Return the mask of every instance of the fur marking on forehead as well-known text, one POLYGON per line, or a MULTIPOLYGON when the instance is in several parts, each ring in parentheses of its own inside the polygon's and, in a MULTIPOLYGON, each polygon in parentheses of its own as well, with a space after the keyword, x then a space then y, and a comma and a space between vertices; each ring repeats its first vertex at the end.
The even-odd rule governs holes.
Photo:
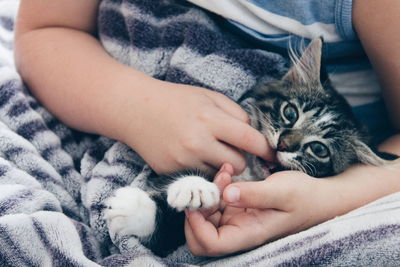
POLYGON ((330 113, 325 113, 323 114, 314 122, 316 126, 318 126, 322 124, 325 124, 329 122, 331 122, 337 117, 334 114, 330 113))

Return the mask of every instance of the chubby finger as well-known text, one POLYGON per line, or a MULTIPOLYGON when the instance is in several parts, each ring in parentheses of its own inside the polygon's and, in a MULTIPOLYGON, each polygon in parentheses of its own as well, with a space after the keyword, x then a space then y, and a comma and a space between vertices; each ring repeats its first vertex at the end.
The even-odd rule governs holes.
POLYGON ((225 172, 221 172, 217 174, 214 180, 214 182, 217 186, 221 193, 222 195, 222 193, 226 187, 227 186, 232 183, 232 178, 230 174, 225 172))
MULTIPOLYGON (((189 217, 191 212, 189 211, 185 211, 187 216, 185 219, 185 235, 187 243, 191 252, 195 255, 201 256, 205 256, 209 254, 207 254, 207 250, 203 247, 202 247, 189 222, 188 217, 189 217)), ((206 220, 211 223, 217 228, 221 219, 222 215, 220 212, 215 212, 215 213, 207 217, 202 214, 203 218, 207 218, 206 220)))
POLYGON ((215 178, 221 173, 227 173, 231 175, 231 177, 234 173, 234 170, 232 165, 229 163, 224 163, 221 167, 217 174, 216 174, 215 178))
POLYGON ((211 142, 209 148, 205 149, 203 153, 208 164, 213 166, 218 167, 224 164, 224 163, 228 163, 233 166, 235 174, 241 173, 245 169, 246 165, 246 161, 243 153, 235 148, 225 143, 218 140, 213 140, 215 141, 211 142))
POLYGON ((223 225, 219 227, 215 227, 212 223, 208 221, 198 212, 191 212, 190 216, 187 219, 188 224, 190 225, 191 233, 195 239, 198 246, 202 248, 202 252, 201 255, 208 256, 219 256, 224 255, 253 247, 260 242, 251 236, 257 236, 260 234, 255 232, 250 228, 243 229, 236 225, 223 225))
POLYGON ((266 140, 265 136, 248 124, 239 120, 234 119, 228 116, 221 115, 216 117, 213 125, 215 125, 213 130, 214 134, 218 140, 222 141, 237 148, 260 157, 269 161, 273 161, 275 160, 273 151, 266 140))
POLYGON ((187 218, 185 220, 185 235, 186 241, 190 251, 193 252, 191 253, 198 256, 202 256, 205 255, 205 251, 203 247, 201 246, 193 232, 193 230, 190 225, 187 218))
POLYGON ((190 249, 194 254, 202 256, 218 256, 223 255, 230 252, 225 249, 221 249, 221 240, 219 239, 218 228, 213 224, 205 219, 205 218, 200 212, 195 211, 188 214, 187 221, 189 225, 188 229, 190 229, 190 237, 194 247, 190 247, 190 249), (196 249, 199 251, 192 251, 196 249))
POLYGON ((224 111, 237 119, 242 121, 246 123, 249 123, 249 117, 247 113, 241 108, 241 106, 226 96, 220 93, 209 90, 208 89, 207 93, 214 101, 218 107, 222 109, 224 111))
POLYGON ((194 255, 201 256, 209 256, 205 248, 203 247, 204 241, 200 242, 199 239, 204 232, 203 228, 206 228, 205 234, 206 234, 208 240, 206 245, 213 243, 217 234, 217 228, 214 224, 210 222, 205 219, 204 215, 197 211, 191 211, 186 213, 185 228, 185 234, 188 245, 190 250, 194 255))
POLYGON ((237 207, 249 208, 264 209, 285 209, 286 207, 287 193, 284 189, 276 185, 276 183, 270 183, 267 181, 260 181, 258 182, 247 182, 235 183, 230 185, 226 187, 223 193, 223 198, 227 205, 237 207))

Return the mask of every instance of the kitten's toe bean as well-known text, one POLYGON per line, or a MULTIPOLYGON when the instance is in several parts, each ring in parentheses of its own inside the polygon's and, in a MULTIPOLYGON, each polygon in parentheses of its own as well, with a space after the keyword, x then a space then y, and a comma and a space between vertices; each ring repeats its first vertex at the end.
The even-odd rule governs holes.
POLYGON ((144 237, 153 233, 155 228, 156 205, 154 201, 150 198, 146 192, 138 188, 130 187, 126 187, 116 190, 114 196, 109 198, 105 203, 108 207, 108 208, 104 210, 104 218, 108 224, 109 231, 112 236, 116 234, 121 235, 134 235, 140 237, 144 237))
POLYGON ((208 181, 201 177, 197 176, 187 176, 177 180, 168 187, 167 195, 168 194, 167 200, 170 206, 180 211, 184 210, 186 208, 192 209, 205 208, 209 208, 219 203, 219 189, 215 184, 208 181))

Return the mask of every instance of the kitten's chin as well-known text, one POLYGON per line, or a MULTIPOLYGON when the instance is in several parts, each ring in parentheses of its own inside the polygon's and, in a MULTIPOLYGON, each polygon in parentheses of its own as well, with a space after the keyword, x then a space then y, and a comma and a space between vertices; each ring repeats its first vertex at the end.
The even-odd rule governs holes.
POLYGON ((280 171, 296 170, 301 171, 301 170, 296 162, 297 154, 292 152, 284 152, 278 151, 276 155, 277 162, 278 164, 272 170, 271 168, 271 173, 274 173, 280 171))
POLYGON ((276 168, 276 164, 271 162, 269 162, 257 157, 256 159, 256 163, 254 167, 254 171, 255 171, 257 176, 259 177, 263 177, 263 180, 272 174, 271 170, 275 168, 276 168))
POLYGON ((297 165, 293 163, 293 159, 297 156, 295 153, 281 152, 278 151, 276 155, 276 159, 277 161, 275 163, 267 162, 262 159, 257 158, 259 168, 262 169, 264 175, 267 177, 277 172, 284 171, 293 170, 297 170, 301 171, 297 166, 297 165))

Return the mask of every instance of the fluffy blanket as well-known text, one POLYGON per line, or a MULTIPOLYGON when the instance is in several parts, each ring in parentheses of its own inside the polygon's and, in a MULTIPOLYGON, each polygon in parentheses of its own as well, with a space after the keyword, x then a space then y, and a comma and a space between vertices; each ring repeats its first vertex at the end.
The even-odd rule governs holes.
MULTIPOLYGON (((27 91, 15 69, 12 55, 14 19, 18 5, 18 0, 0 0, 0 266, 137 266, 201 265, 219 266, 326 265, 346 266, 363 265, 398 265, 400 258, 400 193, 386 197, 352 212, 302 232, 265 245, 249 252, 219 259, 193 257, 184 246, 166 258, 155 257, 134 238, 127 236, 110 238, 102 214, 105 200, 120 186, 141 186, 152 171, 134 151, 123 144, 106 138, 79 133, 67 127, 55 118, 27 91)), ((260 50, 237 39, 216 23, 213 17, 183 1, 163 0, 103 0, 99 14, 99 35, 107 51, 118 60, 160 79, 202 86, 221 92, 236 100, 252 87, 259 76, 266 75, 272 78, 280 76, 285 70, 285 61, 278 55, 260 50)))

